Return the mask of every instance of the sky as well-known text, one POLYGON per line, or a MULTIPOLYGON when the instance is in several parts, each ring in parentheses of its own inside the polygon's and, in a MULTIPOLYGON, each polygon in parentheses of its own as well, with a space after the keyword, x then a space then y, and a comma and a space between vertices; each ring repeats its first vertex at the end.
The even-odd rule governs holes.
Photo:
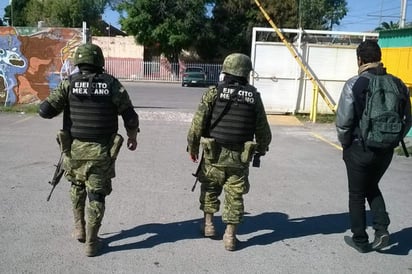
MULTIPOLYGON (((371 31, 380 26, 382 22, 392 22, 396 23, 400 21, 401 9, 401 0, 347 0, 348 13, 341 22, 339 26, 334 26, 332 30, 341 31, 360 32, 371 31)), ((406 15, 406 22, 412 22, 412 0, 407 0, 406 15)))
MULTIPOLYGON (((401 0, 347 0, 348 13, 341 22, 339 26, 334 26, 333 30, 337 31, 356 32, 363 32, 372 31, 383 22, 392 22, 396 23, 400 20, 401 6, 401 0)), ((118 22, 119 16, 117 12, 107 9, 102 19, 119 29, 121 28, 118 22)), ((406 17, 406 22, 412 22, 412 0, 407 0, 406 17)), ((3 18, 4 14, 4 8, 8 5, 10 0, 0 0, 0 17, 3 18)))

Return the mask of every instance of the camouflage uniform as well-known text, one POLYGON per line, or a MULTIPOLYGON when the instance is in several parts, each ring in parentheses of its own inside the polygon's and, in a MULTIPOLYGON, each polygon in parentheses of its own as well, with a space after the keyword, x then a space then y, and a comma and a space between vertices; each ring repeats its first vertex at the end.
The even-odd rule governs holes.
POLYGON ((65 177, 71 184, 70 194, 75 218, 75 237, 82 242, 86 241, 86 256, 93 256, 97 254, 97 233, 102 221, 105 210, 105 197, 111 193, 112 189, 111 179, 115 177, 115 162, 118 150, 113 152, 114 144, 121 146, 123 140, 121 136, 117 134, 117 115, 122 115, 128 138, 128 148, 133 151, 136 147, 136 137, 138 130, 138 117, 133 108, 132 103, 126 90, 116 78, 104 73, 102 69, 104 62, 98 58, 103 58, 100 47, 87 44, 79 47, 77 55, 80 72, 73 75, 73 79, 79 79, 83 77, 87 82, 76 82, 70 77, 61 81, 58 86, 46 99, 40 106, 39 114, 44 118, 52 118, 63 111, 64 131, 69 133, 69 147, 62 148, 65 153, 64 163, 65 177), (100 90, 111 94, 104 102, 100 102, 93 93, 87 95, 78 101, 73 101, 75 90, 72 83, 88 84, 94 88, 79 89, 76 91, 98 92, 97 88, 91 84, 96 82, 96 75, 103 75, 103 80, 110 81, 109 90, 100 90), (81 63, 82 52, 96 51, 101 54, 96 57, 86 59, 86 64, 81 63), (83 136, 88 138, 78 138, 75 131, 84 128, 83 136), (76 128, 76 116, 82 116, 81 125, 76 128), (104 117, 101 122, 94 120, 100 116, 112 117, 106 121, 104 117), (104 130, 104 124, 113 121, 113 125, 104 130), (79 105, 74 110, 70 108, 75 104, 79 105), (92 103, 83 105, 85 99, 92 103), (92 114, 99 110, 97 117, 92 114), (97 69, 92 63, 97 61, 97 69), (88 195, 89 201, 86 207, 86 199, 88 195), (87 234, 84 227, 87 222, 87 234), (106 108, 113 110, 106 113, 106 108), (105 104, 102 109, 100 104, 105 104), (90 134, 91 138, 84 134, 90 134), (83 219, 87 214, 87 220, 83 219), (83 115, 79 112, 84 110, 83 115))
MULTIPOLYGON (((257 145, 250 150, 246 157, 247 144, 252 142, 238 143, 224 143, 214 142, 210 137, 211 122, 213 110, 218 99, 218 87, 210 87, 203 95, 197 111, 194 116, 187 137, 189 154, 197 159, 200 145, 202 145, 204 154, 198 177, 201 183, 200 204, 200 208, 205 214, 205 223, 212 221, 207 219, 208 214, 213 214, 219 211, 220 205, 219 197, 223 190, 225 195, 222 216, 223 223, 236 225, 242 222, 244 211, 243 195, 249 192, 249 182, 248 178, 250 161, 253 153, 255 152, 261 155, 265 154, 271 141, 271 131, 267 119, 264 107, 259 94, 256 92, 254 107, 254 128, 252 129, 257 145)), ((248 75, 251 69, 247 69, 238 73, 239 76, 248 75)), ((225 60, 226 64, 229 58, 237 55, 231 54, 225 60)), ((214 236, 214 229, 212 224, 212 231, 209 236, 214 236)), ((230 113, 231 109, 236 108, 232 106, 227 112, 230 113)), ((203 231, 206 237, 207 232, 203 231)), ((242 55, 241 58, 247 58, 242 55)), ((233 74, 236 76, 236 70, 233 74)), ((201 229, 207 229, 207 226, 201 229)))

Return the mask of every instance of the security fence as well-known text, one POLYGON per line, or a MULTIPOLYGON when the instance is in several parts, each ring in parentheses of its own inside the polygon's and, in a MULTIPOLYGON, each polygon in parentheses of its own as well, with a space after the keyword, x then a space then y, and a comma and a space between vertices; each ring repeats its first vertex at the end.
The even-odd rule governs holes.
POLYGON ((191 67, 201 67, 205 71, 208 84, 213 84, 217 82, 222 65, 220 64, 187 63, 182 62, 176 63, 170 63, 166 60, 154 61, 149 62, 136 58, 106 58, 105 63, 105 68, 107 72, 122 80, 135 81, 151 81, 174 82, 182 82, 182 76, 186 68, 191 67))
POLYGON ((268 28, 253 28, 251 57, 254 70, 250 82, 259 90, 267 113, 333 113, 331 107, 335 108, 343 86, 347 79, 355 75, 358 69, 356 58, 356 48, 360 42, 366 39, 377 39, 379 34, 375 33, 325 31, 319 30, 283 29, 280 32, 296 36, 291 45, 288 41, 280 42, 274 42, 266 38, 275 35, 275 30, 268 28), (323 93, 319 92, 321 87, 323 93))

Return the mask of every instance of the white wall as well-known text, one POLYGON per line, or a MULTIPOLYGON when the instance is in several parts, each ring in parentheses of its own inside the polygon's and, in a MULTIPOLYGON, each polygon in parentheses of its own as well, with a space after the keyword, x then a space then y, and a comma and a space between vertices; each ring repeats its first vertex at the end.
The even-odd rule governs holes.
POLYGON ((92 36, 92 42, 96 44, 102 48, 103 53, 106 58, 134 58, 143 59, 144 47, 140 45, 137 45, 133 36, 124 36, 126 37, 120 36, 111 37, 103 36, 105 37, 92 36))
MULTIPOLYGON (((300 38, 303 33, 310 33, 311 31, 294 30, 287 29, 282 31, 297 33, 298 38, 293 45, 294 52, 299 53, 295 56, 283 42, 268 42, 256 41, 256 31, 274 32, 274 29, 260 28, 254 28, 251 56, 254 70, 251 78, 251 82, 261 94, 267 113, 307 113, 311 111, 313 91, 313 84, 304 71, 297 60, 301 57, 302 62, 318 82, 321 87, 328 95, 332 104, 337 104, 343 86, 346 80, 357 74, 356 50, 357 44, 346 45, 329 43, 329 44, 302 43, 300 38)), ((315 34, 334 36, 357 37, 377 37, 377 33, 353 33, 318 31, 312 31, 315 34)), ((318 113, 334 113, 319 94, 318 113)))

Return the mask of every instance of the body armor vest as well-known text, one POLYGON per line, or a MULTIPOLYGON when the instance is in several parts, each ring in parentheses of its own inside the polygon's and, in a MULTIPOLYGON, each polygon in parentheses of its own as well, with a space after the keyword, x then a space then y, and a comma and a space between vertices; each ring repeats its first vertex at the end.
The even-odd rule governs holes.
POLYGON ((258 95, 256 89, 250 85, 234 85, 222 84, 217 87, 217 98, 212 113, 211 125, 216 125, 210 129, 210 136, 215 139, 218 143, 225 144, 241 144, 247 141, 251 141, 254 139, 254 135, 256 124, 256 100, 258 95))
POLYGON ((70 84, 69 97, 69 109, 71 124, 70 130, 72 137, 81 139, 94 140, 104 138, 108 138, 118 130, 118 120, 116 107, 112 102, 112 85, 113 79, 108 74, 85 74, 77 73, 69 77, 70 84))

